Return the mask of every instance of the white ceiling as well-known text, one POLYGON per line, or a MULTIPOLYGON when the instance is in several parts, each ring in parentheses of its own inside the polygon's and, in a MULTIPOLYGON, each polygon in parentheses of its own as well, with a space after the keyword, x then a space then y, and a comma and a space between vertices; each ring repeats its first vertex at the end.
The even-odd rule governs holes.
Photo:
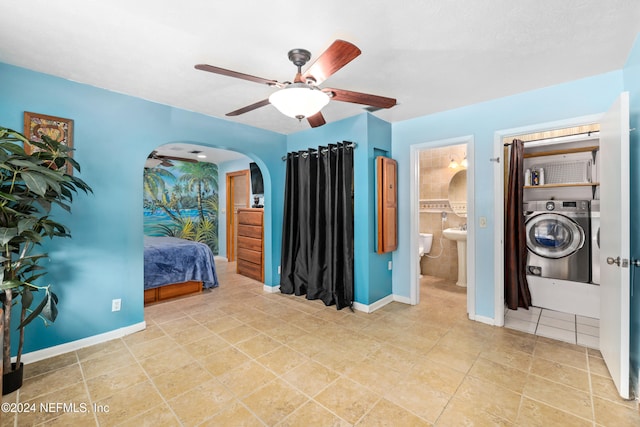
MULTIPOLYGON (((398 106, 373 113, 386 121, 395 122, 622 68, 633 42, 640 29, 640 0, 460 0, 456 1, 434 0, 328 0, 313 3, 279 0, 262 1, 164 0, 1 0, 0 61, 141 98, 285 134, 309 128, 308 123, 285 117, 270 105, 234 118, 225 118, 225 113, 266 98, 274 90, 264 85, 195 70, 194 64, 206 63, 278 81, 293 80, 295 69, 286 56, 291 48, 306 48, 317 58, 335 39, 341 38, 356 44, 363 53, 322 85, 397 98, 398 106)), ((322 110, 328 122, 359 114, 363 106, 333 101, 322 110)))
MULTIPOLYGON (((210 147, 185 143, 170 143, 155 148, 157 155, 174 157, 198 160, 198 161, 219 164, 229 161, 241 160, 246 160, 247 164, 252 160, 250 158, 238 152, 210 147), (201 155, 205 157, 197 157, 201 155)), ((145 167, 155 167, 160 163, 158 160, 150 159, 146 160, 145 167)))

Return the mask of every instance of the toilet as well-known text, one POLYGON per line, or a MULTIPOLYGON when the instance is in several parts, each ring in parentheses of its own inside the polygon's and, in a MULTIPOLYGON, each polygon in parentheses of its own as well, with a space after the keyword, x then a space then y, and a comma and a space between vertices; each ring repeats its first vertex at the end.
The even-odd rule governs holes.
POLYGON ((424 255, 429 253, 431 249, 433 238, 433 234, 429 233, 420 233, 419 238, 418 246, 419 250, 419 256, 421 257, 424 255))

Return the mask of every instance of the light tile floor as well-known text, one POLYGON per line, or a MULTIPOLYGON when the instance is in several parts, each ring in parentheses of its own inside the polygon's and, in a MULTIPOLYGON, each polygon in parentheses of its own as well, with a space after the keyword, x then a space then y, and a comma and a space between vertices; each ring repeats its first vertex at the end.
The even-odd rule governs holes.
POLYGON ((337 309, 300 297, 263 293, 262 284, 231 273, 233 266, 218 261, 221 287, 202 294, 145 308, 146 331, 25 366, 24 386, 2 400, 37 405, 36 411, 2 415, 1 426, 55 425, 74 426, 271 426, 431 426, 491 425, 510 426, 640 426, 637 402, 620 400, 598 351, 505 328, 498 328, 467 320, 465 312, 465 291, 451 283, 427 277, 422 279, 421 303, 416 307, 394 302, 371 314, 337 309), (78 412, 69 407, 47 412, 39 409, 41 403, 75 404, 78 412), (82 411, 83 406, 101 411, 82 411))
POLYGON ((554 339, 595 349, 599 349, 599 319, 565 313, 537 307, 529 307, 529 309, 519 308, 515 310, 506 309, 504 327, 554 339))

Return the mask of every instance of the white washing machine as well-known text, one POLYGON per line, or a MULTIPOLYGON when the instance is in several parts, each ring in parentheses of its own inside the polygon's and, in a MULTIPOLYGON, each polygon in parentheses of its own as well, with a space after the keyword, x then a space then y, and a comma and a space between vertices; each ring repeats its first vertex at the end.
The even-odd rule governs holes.
POLYGON ((600 200, 593 200, 591 203, 591 248, 592 254, 591 258, 592 262, 592 278, 591 283, 599 285, 600 283, 600 210, 600 200))

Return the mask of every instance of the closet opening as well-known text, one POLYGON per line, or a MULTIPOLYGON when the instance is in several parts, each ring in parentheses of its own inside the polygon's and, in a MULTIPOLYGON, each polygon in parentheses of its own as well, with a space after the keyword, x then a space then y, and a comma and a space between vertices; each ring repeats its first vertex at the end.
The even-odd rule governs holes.
POLYGON ((599 170, 599 137, 600 125, 598 123, 539 132, 503 136, 504 216, 504 263, 505 327, 549 338, 598 349, 599 345, 600 292, 599 227, 600 205, 599 170), (520 143, 521 159, 515 152, 520 143), (523 259, 517 256, 520 247, 523 259))

